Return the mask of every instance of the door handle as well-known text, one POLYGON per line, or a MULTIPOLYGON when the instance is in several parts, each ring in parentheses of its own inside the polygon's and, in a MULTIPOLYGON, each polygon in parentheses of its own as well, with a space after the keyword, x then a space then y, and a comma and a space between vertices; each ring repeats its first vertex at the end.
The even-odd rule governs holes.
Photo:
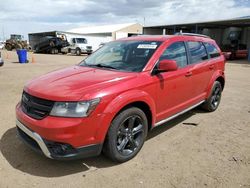
POLYGON ((190 71, 189 71, 184 75, 187 77, 188 77, 192 76, 192 72, 190 71))
POLYGON ((209 68, 211 70, 213 70, 215 66, 216 65, 210 65, 209 68))

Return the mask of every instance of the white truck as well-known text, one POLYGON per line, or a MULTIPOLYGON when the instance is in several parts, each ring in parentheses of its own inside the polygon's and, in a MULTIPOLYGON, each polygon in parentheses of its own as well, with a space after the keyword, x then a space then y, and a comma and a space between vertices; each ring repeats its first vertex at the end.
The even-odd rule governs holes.
POLYGON ((88 45, 88 42, 86 38, 75 37, 68 39, 69 45, 70 46, 67 46, 61 49, 61 52, 65 54, 68 53, 79 55, 81 55, 83 53, 87 54, 91 54, 93 50, 92 51, 92 46, 88 45))

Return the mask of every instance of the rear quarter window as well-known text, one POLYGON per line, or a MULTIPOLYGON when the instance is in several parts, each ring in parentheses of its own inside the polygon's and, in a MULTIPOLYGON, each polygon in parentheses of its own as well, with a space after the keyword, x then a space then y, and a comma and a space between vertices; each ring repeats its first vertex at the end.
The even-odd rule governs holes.
POLYGON ((192 64, 201 62, 208 59, 208 55, 206 51, 205 47, 201 42, 197 42, 189 41, 191 42, 187 42, 188 47, 190 54, 191 61, 190 63, 192 64))
POLYGON ((216 47, 212 44, 208 43, 204 43, 205 46, 207 51, 210 58, 215 58, 220 56, 220 53, 216 47))

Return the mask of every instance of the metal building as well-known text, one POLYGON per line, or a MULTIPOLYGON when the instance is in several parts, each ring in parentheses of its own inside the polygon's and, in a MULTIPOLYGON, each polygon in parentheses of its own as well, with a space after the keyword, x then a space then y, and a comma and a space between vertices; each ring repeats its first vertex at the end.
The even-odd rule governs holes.
POLYGON ((250 49, 250 16, 246 16, 248 17, 244 17, 235 19, 222 20, 218 21, 213 21, 194 23, 173 24, 169 25, 164 25, 150 26, 144 27, 143 32, 143 34, 157 35, 168 34, 173 34, 180 31, 185 32, 189 32, 194 33, 203 34, 207 35, 216 40, 217 43, 222 49, 227 47, 232 41, 230 37, 234 37, 237 42, 238 43, 240 48, 249 49, 250 49))
POLYGON ((123 24, 108 25, 96 26, 91 26, 72 29, 66 32, 85 34, 84 35, 100 37, 107 37, 111 39, 109 40, 115 40, 120 38, 129 37, 133 35, 135 35, 142 34, 143 28, 143 27, 141 24, 137 23, 127 23, 123 24))

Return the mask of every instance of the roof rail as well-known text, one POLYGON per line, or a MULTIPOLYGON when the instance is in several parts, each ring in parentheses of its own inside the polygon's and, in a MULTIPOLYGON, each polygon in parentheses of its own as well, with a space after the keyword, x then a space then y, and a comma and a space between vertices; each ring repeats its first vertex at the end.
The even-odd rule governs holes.
POLYGON ((180 32, 175 33, 174 35, 178 35, 191 36, 195 36, 207 38, 212 38, 206 35, 199 34, 193 33, 184 33, 180 31, 180 32))

